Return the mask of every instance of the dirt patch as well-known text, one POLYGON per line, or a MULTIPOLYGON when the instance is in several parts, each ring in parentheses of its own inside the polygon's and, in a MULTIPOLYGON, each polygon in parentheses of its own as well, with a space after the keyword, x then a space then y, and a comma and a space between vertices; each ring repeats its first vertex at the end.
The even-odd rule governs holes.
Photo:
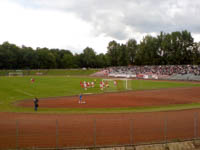
MULTIPOLYGON (((150 106, 161 106, 173 104, 185 104, 189 103, 200 102, 200 87, 194 87, 192 88, 187 88, 165 89, 159 90, 137 91, 129 92, 113 93, 109 93, 94 95, 84 95, 82 100, 86 102, 86 104, 80 104, 78 103, 79 99, 79 96, 54 98, 40 99, 39 103, 40 107, 47 108, 125 108, 129 107, 150 106)), ((18 105, 25 107, 33 107, 33 102, 32 100, 28 100, 26 101, 22 101, 17 104, 18 105)))

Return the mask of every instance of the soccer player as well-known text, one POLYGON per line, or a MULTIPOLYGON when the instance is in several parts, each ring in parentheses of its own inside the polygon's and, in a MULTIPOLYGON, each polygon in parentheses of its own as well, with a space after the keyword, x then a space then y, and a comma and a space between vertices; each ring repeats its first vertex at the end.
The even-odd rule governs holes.
POLYGON ((35 97, 34 102, 34 110, 37 111, 39 106, 38 104, 39 100, 35 97))
POLYGON ((104 87, 102 80, 100 83, 100 89, 103 90, 103 85, 104 87))
POLYGON ((31 78, 31 82, 34 83, 35 81, 35 79, 33 78, 31 78))
POLYGON ((81 80, 80 83, 81 88, 84 88, 84 85, 81 80))
POLYGON ((94 88, 94 82, 92 80, 91 84, 91 87, 94 88))
POLYGON ((118 81, 114 80, 114 85, 117 86, 117 82, 118 81))
POLYGON ((106 80, 106 88, 110 87, 109 86, 109 84, 106 80))
POLYGON ((85 80, 84 83, 84 89, 87 90, 87 84, 85 80))
POLYGON ((85 84, 87 84, 87 88, 90 88, 90 82, 89 81, 85 84))
POLYGON ((79 99, 79 104, 83 103, 82 102, 82 94, 80 92, 79 99))

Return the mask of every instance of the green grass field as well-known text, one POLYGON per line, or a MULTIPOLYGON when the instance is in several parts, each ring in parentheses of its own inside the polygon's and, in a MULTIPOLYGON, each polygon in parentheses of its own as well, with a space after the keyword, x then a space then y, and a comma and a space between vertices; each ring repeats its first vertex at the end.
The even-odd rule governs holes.
MULTIPOLYGON (((36 96, 39 98, 66 96, 77 95, 81 93, 101 93, 104 91, 101 91, 98 84, 96 86, 95 88, 91 88, 86 91, 80 87, 80 81, 92 81, 96 80, 97 83, 99 83, 102 79, 98 78, 83 77, 61 76, 25 76, 23 77, 0 77, 0 111, 5 112, 33 112, 33 108, 24 108, 13 105, 16 101, 24 100, 28 99, 32 99, 36 96), (35 82, 33 83, 29 80, 33 77, 35 78, 35 82)), ((40 108, 39 112, 56 113, 91 113, 114 112, 137 112, 152 111, 171 110, 192 108, 196 108, 200 107, 200 104, 190 104, 188 105, 177 105, 161 107, 154 107, 148 108, 143 107, 137 108, 128 108, 96 109, 80 109, 46 108, 40 108)), ((187 87, 200 86, 200 84, 189 83, 175 82, 160 81, 140 80, 129 80, 129 86, 134 90, 140 90, 157 89, 166 88, 187 87)), ((107 92, 114 92, 121 91, 125 90, 124 86, 124 82, 120 81, 118 83, 118 88, 111 87, 107 92)))

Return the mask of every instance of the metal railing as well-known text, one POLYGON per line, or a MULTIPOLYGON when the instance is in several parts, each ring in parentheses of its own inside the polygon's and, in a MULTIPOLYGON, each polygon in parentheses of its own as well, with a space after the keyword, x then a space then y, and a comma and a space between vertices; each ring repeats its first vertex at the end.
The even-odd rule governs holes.
POLYGON ((189 113, 189 114, 177 117, 172 115, 165 115, 161 116, 154 113, 154 115, 148 115, 148 112, 145 116, 138 114, 137 117, 132 116, 126 117, 122 114, 121 117, 116 118, 106 117, 88 118, 83 116, 84 119, 79 119, 75 118, 70 120, 66 117, 64 120, 59 118, 55 120, 48 118, 44 120, 40 118, 36 119, 27 118, 27 120, 23 119, 3 121, 2 123, 0 120, 0 149, 7 149, 12 148, 16 149, 25 148, 33 148, 37 149, 48 148, 57 148, 88 147, 111 146, 134 145, 142 144, 147 143, 166 143, 174 141, 181 141, 191 139, 198 139, 200 132, 200 126, 199 117, 198 113, 189 113))

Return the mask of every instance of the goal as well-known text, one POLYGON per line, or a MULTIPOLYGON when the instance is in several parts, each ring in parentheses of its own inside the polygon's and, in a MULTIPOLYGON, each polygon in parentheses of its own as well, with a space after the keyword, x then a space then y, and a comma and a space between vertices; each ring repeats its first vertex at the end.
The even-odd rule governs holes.
POLYGON ((116 79, 102 79, 102 81, 104 84, 104 91, 109 91, 107 92, 112 91, 121 91, 128 90, 132 90, 132 80, 130 79, 125 79, 118 78, 116 79))
POLYGON ((13 76, 23 76, 23 72, 21 70, 17 70, 15 71, 10 72, 9 71, 8 76, 12 77, 13 76))

